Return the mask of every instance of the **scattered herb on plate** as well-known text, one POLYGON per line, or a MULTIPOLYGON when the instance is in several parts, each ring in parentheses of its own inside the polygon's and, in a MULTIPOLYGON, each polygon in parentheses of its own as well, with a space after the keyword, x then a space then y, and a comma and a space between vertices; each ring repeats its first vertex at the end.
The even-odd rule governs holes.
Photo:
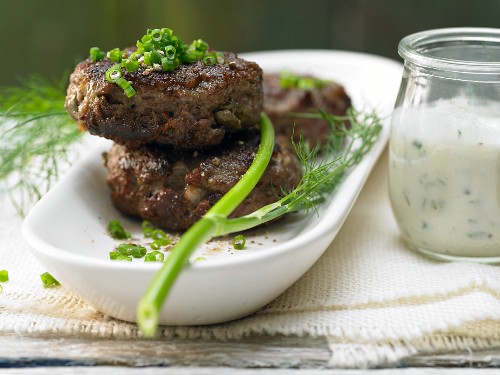
POLYGON ((5 282, 9 281, 9 275, 7 270, 0 270, 0 282, 5 282))
POLYGON ((59 286, 60 284, 50 273, 46 272, 42 274, 41 273, 40 278, 45 288, 46 288, 59 286))

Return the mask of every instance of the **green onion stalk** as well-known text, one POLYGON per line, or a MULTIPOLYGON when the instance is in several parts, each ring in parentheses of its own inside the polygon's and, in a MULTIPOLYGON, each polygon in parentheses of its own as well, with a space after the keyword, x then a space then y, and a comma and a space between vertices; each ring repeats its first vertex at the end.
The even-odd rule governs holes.
MULTIPOLYGON (((274 134, 272 125, 266 115, 262 114, 260 123, 261 131, 261 143, 252 165, 238 183, 211 208, 201 220, 196 223, 183 235, 162 267, 155 275, 145 294, 139 303, 137 313, 137 322, 145 337, 154 336, 157 327, 159 312, 176 279, 194 251, 208 239, 250 229, 288 213, 313 209, 331 195, 349 168, 359 163, 377 140, 382 129, 381 122, 377 115, 360 113, 350 108, 345 116, 336 116, 321 112, 302 114, 293 114, 297 117, 303 117, 324 119, 330 125, 332 132, 328 143, 320 149, 316 147, 310 150, 302 138, 294 147, 304 171, 303 176, 297 187, 276 202, 265 206, 248 215, 229 219, 228 216, 252 190, 264 172, 272 154, 274 142, 274 134)), ((241 242, 241 247, 245 246, 242 238, 237 238, 241 242)))
POLYGON ((231 219, 223 218, 219 224, 219 229, 213 236, 222 236, 232 233, 244 231, 275 219, 285 214, 312 209, 325 200, 328 194, 332 192, 341 180, 346 170, 359 163, 377 140, 382 129, 380 119, 374 114, 365 114, 357 112, 350 107, 345 116, 336 116, 320 111, 313 113, 295 113, 290 116, 305 118, 323 119, 331 126, 332 133, 327 144, 309 151, 302 138, 298 144, 293 143, 297 155, 304 169, 303 177, 295 189, 276 202, 265 206, 247 215, 231 219), (320 152, 324 155, 320 158, 320 152))
POLYGON ((250 167, 234 187, 229 191, 198 221, 185 232, 174 248, 171 254, 166 260, 161 268, 155 275, 147 290, 139 303, 137 313, 137 319, 140 329, 146 337, 154 336, 157 328, 159 312, 175 281, 193 252, 201 245, 215 234, 223 230, 220 225, 231 213, 250 193, 257 184, 264 173, 271 158, 274 147, 274 132, 273 127, 268 117, 262 112, 260 123, 261 139, 258 151, 250 167))

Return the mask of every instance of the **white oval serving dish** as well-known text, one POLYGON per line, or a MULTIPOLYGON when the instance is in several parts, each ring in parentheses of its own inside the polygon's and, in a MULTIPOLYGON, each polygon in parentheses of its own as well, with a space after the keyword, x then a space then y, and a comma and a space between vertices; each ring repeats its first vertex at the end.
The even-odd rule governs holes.
MULTIPOLYGON (((333 79, 344 85, 356 108, 366 110, 375 109, 379 115, 385 117, 381 138, 363 160, 345 179, 330 201, 322 205, 318 215, 314 212, 292 215, 283 221, 248 236, 246 250, 232 251, 226 240, 209 244, 199 250, 194 257, 202 255, 208 260, 187 265, 175 285, 161 313, 160 323, 167 325, 190 325, 220 323, 242 317, 257 310, 277 297, 305 273, 317 260, 333 240, 340 229, 365 181, 385 146, 388 138, 388 117, 392 111, 400 81, 402 65, 394 61, 366 54, 337 51, 297 50, 241 54, 244 58, 258 62, 266 72, 279 71, 285 69, 299 73, 309 73, 327 79, 333 79)), ((23 233, 34 254, 63 286, 103 313, 119 319, 135 321, 136 306, 152 277, 162 264, 145 263, 141 260, 131 262, 109 261, 108 254, 117 243, 106 234, 107 221, 118 218, 134 234, 140 233, 140 223, 123 216, 112 206, 105 180, 106 172, 102 164, 101 154, 110 148, 111 142, 96 138, 96 147, 82 160, 49 192, 32 209, 23 224, 23 233)))

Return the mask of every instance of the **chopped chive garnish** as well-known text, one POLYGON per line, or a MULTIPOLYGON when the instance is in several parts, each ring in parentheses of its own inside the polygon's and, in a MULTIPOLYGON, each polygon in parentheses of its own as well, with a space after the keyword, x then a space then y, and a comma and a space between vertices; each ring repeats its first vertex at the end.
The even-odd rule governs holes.
POLYGON ((154 228, 153 224, 149 221, 148 220, 144 220, 143 222, 142 220, 141 226, 143 230, 146 228, 154 229, 154 228))
POLYGON ((201 256, 196 258, 195 257, 194 262, 206 261, 207 259, 204 257, 201 256))
POLYGON ((120 254, 118 255, 114 258, 111 260, 126 261, 132 261, 132 257, 130 256, 120 254))
POLYGON ((238 235, 233 238, 233 245, 234 249, 238 250, 242 250, 244 247, 246 243, 246 239, 244 235, 238 235))
POLYGON ((3 288, 1 284, 0 286, 0 294, 4 293, 3 292, 3 288))
POLYGON ((146 254, 144 258, 144 261, 147 262, 163 262, 164 260, 164 254, 158 251, 153 251, 151 252, 146 254))
POLYGON ((211 66, 217 64, 217 57, 214 55, 216 54, 208 54, 204 56, 202 60, 205 65, 211 66))
POLYGON ((142 246, 135 245, 131 248, 130 253, 130 255, 135 258, 141 258, 145 256, 147 252, 146 248, 142 246))
POLYGON ((301 89, 306 91, 310 91, 314 89, 319 89, 323 88, 327 81, 316 78, 305 76, 301 76, 285 71, 280 74, 280 86, 284 89, 301 89))
POLYGON ((116 258, 118 253, 119 254, 125 256, 131 256, 135 258, 139 258, 143 257, 146 253, 147 251, 145 247, 138 245, 130 243, 124 243, 117 246, 116 251, 110 253, 110 258, 113 259, 112 256, 116 258))
POLYGON ((112 83, 115 83, 122 75, 119 64, 115 64, 106 71, 105 76, 108 81, 112 83))
POLYGON ((109 256, 110 260, 116 260, 116 259, 120 254, 121 256, 120 252, 116 251, 111 251, 113 252, 109 252, 109 256))
POLYGON ((46 272, 42 274, 41 273, 40 277, 44 287, 52 287, 59 286, 60 284, 50 273, 46 272))
POLYGON ((107 57, 113 62, 119 63, 122 59, 122 55, 120 50, 119 48, 115 48, 107 52, 107 57))
MULTIPOLYGON (((120 260, 131 261, 135 258, 141 258, 146 257, 145 261, 158 261, 162 262, 164 258, 164 254, 155 250, 160 250, 162 246, 166 246, 171 244, 172 240, 163 230, 155 228, 153 224, 148 220, 144 220, 141 224, 144 236, 154 239, 153 240, 150 245, 154 251, 148 253, 146 248, 143 246, 128 242, 117 245, 114 251, 109 252, 109 256, 110 260, 120 260)), ((108 229, 111 235, 113 229, 114 230, 120 233, 123 228, 118 220, 113 220, 108 224, 108 229)), ((130 238, 130 233, 125 232, 128 237, 124 239, 130 238)))
POLYGON ((9 277, 8 272, 7 270, 0 270, 0 282, 4 282, 9 281, 9 277))
POLYGON ((136 71, 139 67, 139 63, 137 60, 127 59, 126 59, 122 61, 123 68, 124 66, 127 71, 127 72, 131 72, 136 71))
POLYGON ((110 82, 119 85, 130 99, 136 92, 134 88, 130 85, 125 84, 126 80, 120 81, 120 77, 122 77, 122 67, 128 72, 134 72, 140 69, 152 69, 157 70, 156 67, 165 72, 172 72, 181 64, 188 64, 201 60, 207 65, 223 64, 225 61, 224 55, 220 52, 214 53, 208 52, 209 46, 207 43, 200 39, 193 41, 190 45, 186 45, 181 39, 174 35, 172 30, 168 28, 163 28, 159 29, 148 29, 146 34, 141 37, 136 44, 137 49, 133 52, 122 51, 118 48, 114 48, 106 53, 97 47, 90 48, 90 59, 95 62, 102 60, 106 57, 112 62, 119 63, 106 71, 106 79, 110 82))
POLYGON ((218 52, 216 52, 215 55, 218 63, 220 64, 224 64, 225 62, 225 58, 223 54, 224 53, 218 52))
POLYGON ((143 235, 148 238, 152 236, 152 233, 155 228, 151 222, 147 220, 144 220, 141 225, 143 231, 143 235))
POLYGON ((113 220, 108 223, 108 231, 111 236, 115 239, 127 239, 131 237, 131 234, 125 231, 121 224, 118 220, 113 220))
POLYGON ((123 243, 119 245, 118 245, 116 249, 119 254, 126 255, 130 255, 130 251, 133 246, 135 246, 134 244, 128 243, 123 243))
POLYGON ((106 54, 106 53, 102 51, 97 47, 94 47, 90 48, 90 57, 92 61, 96 62, 105 58, 106 54))
POLYGON ((159 239, 166 239, 167 237, 166 233, 163 230, 159 229, 154 229, 152 233, 152 238, 156 240, 159 239))

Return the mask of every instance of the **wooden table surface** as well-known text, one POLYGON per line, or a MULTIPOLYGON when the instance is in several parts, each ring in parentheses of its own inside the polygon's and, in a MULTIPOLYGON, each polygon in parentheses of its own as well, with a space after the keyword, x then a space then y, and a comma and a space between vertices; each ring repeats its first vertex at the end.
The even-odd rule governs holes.
POLYGON ((141 374, 197 374, 290 374, 308 375, 313 374, 385 374, 402 373, 415 375, 433 373, 465 374, 474 369, 481 369, 481 374, 500 374, 500 350, 479 352, 461 352, 438 355, 421 355, 408 357, 384 369, 334 370, 328 368, 330 353, 325 339, 308 337, 263 336, 246 338, 242 340, 224 342, 209 340, 164 339, 146 340, 117 340, 105 339, 65 338, 56 335, 35 337, 9 336, 0 336, 0 368, 3 374, 16 373, 54 373, 101 374, 105 371, 106 375, 135 373, 140 367, 141 374))

